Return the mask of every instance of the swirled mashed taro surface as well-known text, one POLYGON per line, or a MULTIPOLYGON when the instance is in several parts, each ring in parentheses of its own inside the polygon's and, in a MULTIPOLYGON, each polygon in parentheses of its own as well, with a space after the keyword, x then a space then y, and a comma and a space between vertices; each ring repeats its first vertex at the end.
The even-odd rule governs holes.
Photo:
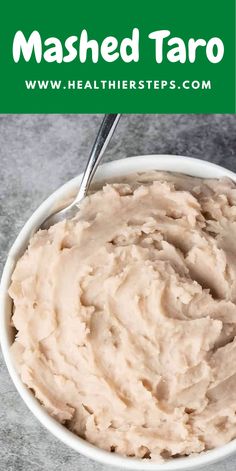
POLYGON ((173 174, 152 172, 125 178, 120 182, 106 184, 85 199, 77 216, 72 220, 66 220, 33 236, 25 253, 16 264, 9 293, 14 303, 13 323, 17 331, 12 350, 22 381, 28 386, 49 413, 76 434, 99 447, 124 455, 161 460, 208 450, 228 442, 236 436, 236 185, 228 179, 206 180, 173 174))

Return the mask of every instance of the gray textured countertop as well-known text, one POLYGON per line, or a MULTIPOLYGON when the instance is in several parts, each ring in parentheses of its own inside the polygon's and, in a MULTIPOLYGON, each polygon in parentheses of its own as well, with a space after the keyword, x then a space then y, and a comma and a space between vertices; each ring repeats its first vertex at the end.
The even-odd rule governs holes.
MULTIPOLYGON (((0 115, 0 272, 8 251, 18 232, 33 210, 54 190, 83 169, 101 119, 100 115, 0 115)), ((236 115, 125 115, 122 119, 104 160, 110 160, 132 155, 157 153, 189 155, 215 162, 236 171, 236 115)), ((77 470, 90 471, 105 471, 111 468, 95 463, 74 452, 58 441, 41 426, 24 404, 15 389, 6 370, 2 357, 0 357, 0 471, 73 471, 77 470)), ((207 467, 207 471, 233 471, 236 467, 236 456, 216 465, 207 467)))

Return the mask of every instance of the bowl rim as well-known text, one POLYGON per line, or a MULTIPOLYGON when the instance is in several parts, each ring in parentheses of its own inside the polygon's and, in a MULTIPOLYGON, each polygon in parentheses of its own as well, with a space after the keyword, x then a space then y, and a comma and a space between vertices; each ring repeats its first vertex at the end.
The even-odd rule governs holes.
MULTIPOLYGON (((31 234, 50 213, 55 204, 76 190, 81 180, 82 173, 61 186, 42 202, 27 221, 16 238, 9 252, 2 274, 0 286, 0 341, 5 362, 11 378, 19 394, 27 406, 38 420, 57 438, 76 451, 94 460, 107 465, 130 469, 142 470, 169 471, 189 469, 195 469, 214 462, 219 461, 236 451, 236 439, 223 446, 202 453, 198 455, 180 458, 162 463, 152 462, 135 458, 126 457, 100 449, 74 434, 50 416, 20 379, 10 355, 10 346, 12 342, 10 331, 9 319, 12 305, 8 292, 11 275, 17 260, 24 251, 31 234)), ((204 160, 188 157, 175 155, 153 154, 130 157, 106 163, 100 166, 94 178, 98 183, 114 176, 124 176, 134 172, 141 172, 151 170, 170 171, 205 178, 217 178, 225 176, 230 178, 236 182, 236 174, 216 164, 204 160)))

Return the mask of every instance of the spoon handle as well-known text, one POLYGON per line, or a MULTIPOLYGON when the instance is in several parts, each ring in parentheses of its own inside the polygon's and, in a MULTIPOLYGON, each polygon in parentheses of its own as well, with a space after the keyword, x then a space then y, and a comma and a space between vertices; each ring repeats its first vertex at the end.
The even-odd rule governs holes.
POLYGON ((73 204, 78 204, 86 195, 88 191, 90 184, 105 150, 112 136, 120 118, 121 114, 106 114, 103 120, 93 147, 82 179, 78 193, 75 199, 73 204))

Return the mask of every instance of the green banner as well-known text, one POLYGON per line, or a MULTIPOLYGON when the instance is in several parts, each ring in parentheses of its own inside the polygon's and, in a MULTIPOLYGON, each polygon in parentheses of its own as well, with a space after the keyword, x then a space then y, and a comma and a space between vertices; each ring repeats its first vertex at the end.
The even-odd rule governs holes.
POLYGON ((201 0, 197 2, 172 0, 161 2, 154 0, 143 2, 122 0, 118 2, 98 1, 81 2, 73 0, 69 2, 10 2, 1 6, 0 29, 0 113, 106 113, 111 112, 134 113, 235 113, 235 0, 201 0))

